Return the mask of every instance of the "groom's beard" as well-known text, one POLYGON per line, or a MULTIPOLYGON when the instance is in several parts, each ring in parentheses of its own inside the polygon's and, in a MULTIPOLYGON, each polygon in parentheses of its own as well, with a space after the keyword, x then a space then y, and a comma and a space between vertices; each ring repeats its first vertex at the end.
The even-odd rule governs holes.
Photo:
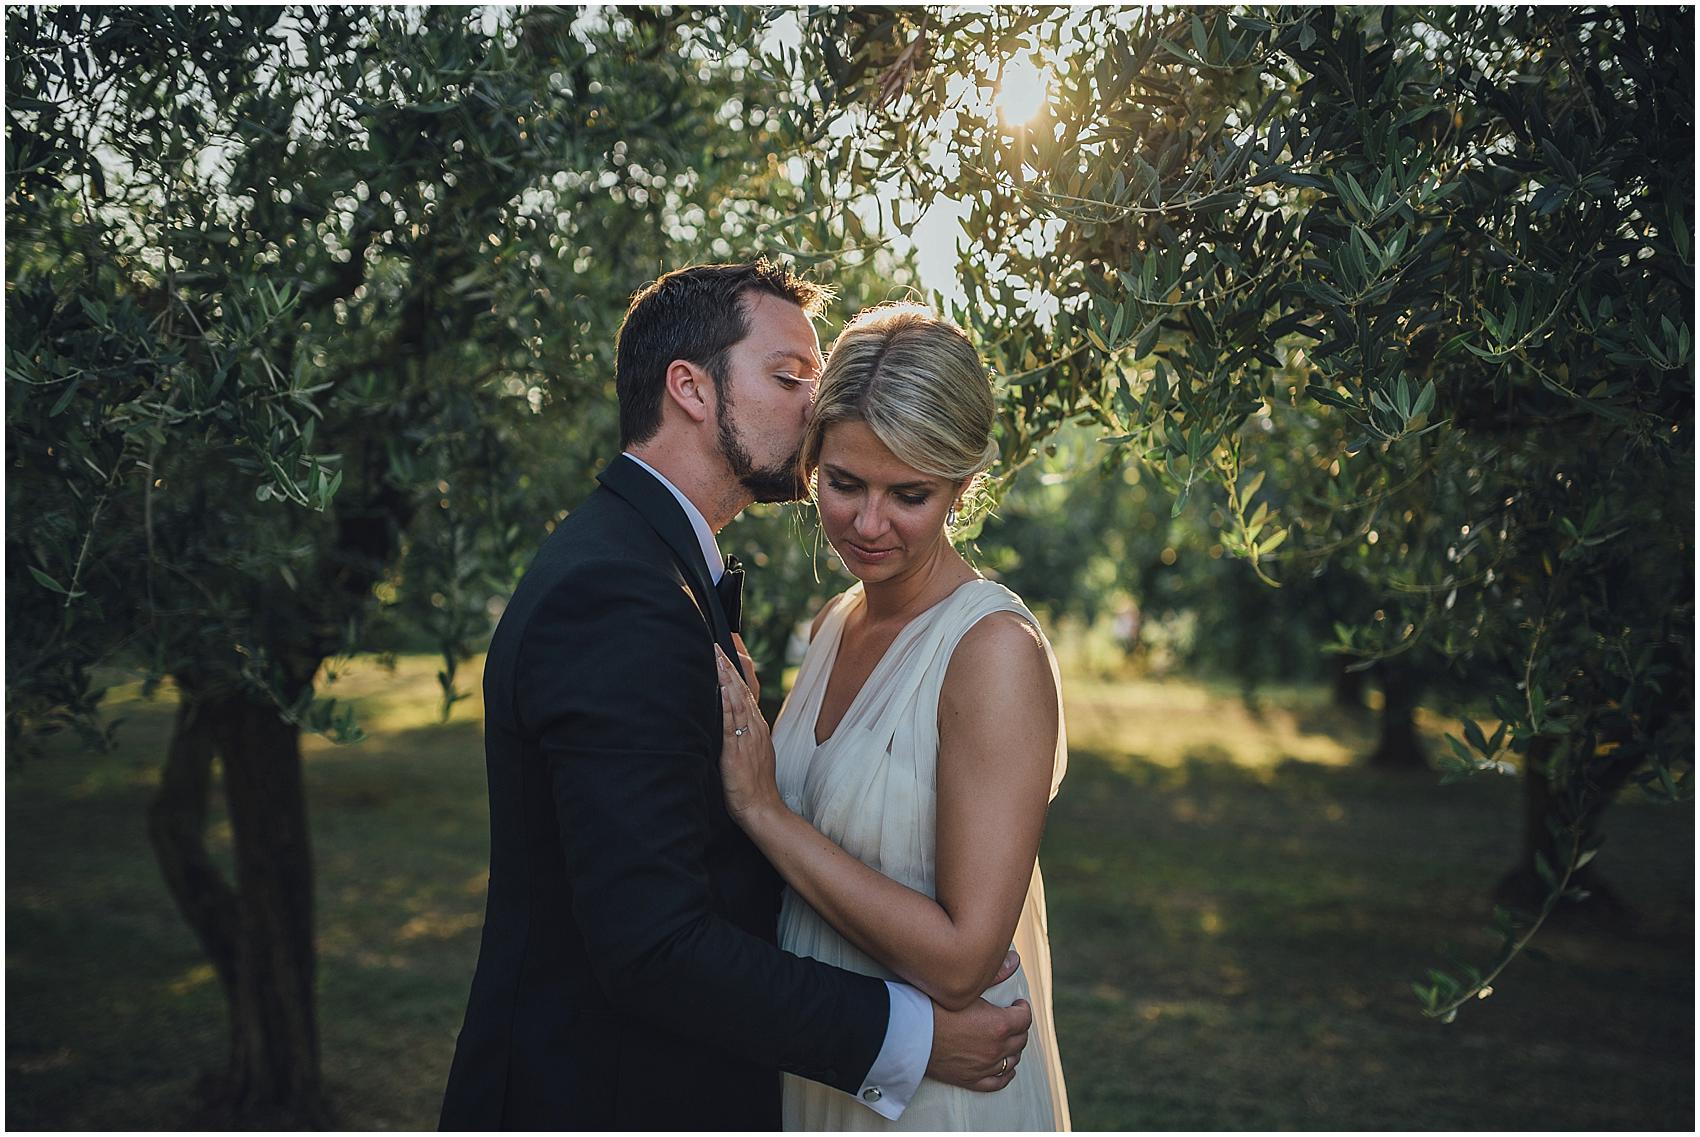
POLYGON ((722 386, 720 405, 716 414, 718 449, 743 487, 749 491, 756 502, 773 503, 800 501, 807 496, 807 484, 797 476, 797 466, 800 456, 800 447, 789 456, 769 466, 757 467, 748 450, 739 439, 730 400, 722 386))

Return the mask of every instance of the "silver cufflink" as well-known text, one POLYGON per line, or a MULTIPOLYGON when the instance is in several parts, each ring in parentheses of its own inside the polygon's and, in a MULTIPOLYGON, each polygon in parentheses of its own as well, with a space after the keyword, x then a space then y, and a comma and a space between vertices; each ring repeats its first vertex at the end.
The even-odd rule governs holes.
POLYGON ((863 1100, 870 1103, 879 1101, 883 1095, 881 1090, 877 1087, 868 1087, 862 1093, 863 1100))

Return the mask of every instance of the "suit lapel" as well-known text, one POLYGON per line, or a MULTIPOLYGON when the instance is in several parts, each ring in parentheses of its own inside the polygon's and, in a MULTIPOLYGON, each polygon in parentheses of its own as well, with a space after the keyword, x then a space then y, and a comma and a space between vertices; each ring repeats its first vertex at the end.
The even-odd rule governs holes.
POLYGON ((713 637, 731 659, 738 661, 730 636, 730 629, 691 522, 671 492, 651 474, 622 454, 613 459, 598 476, 600 482, 635 508, 665 542, 683 568, 700 608, 709 615, 713 637))

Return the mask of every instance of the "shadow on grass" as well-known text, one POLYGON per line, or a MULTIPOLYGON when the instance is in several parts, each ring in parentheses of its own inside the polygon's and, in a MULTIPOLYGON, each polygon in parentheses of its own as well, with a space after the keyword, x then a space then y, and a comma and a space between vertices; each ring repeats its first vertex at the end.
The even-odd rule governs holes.
MULTIPOLYGON (((1541 940, 1552 961, 1516 963, 1494 996, 1445 1028, 1420 1017, 1408 983, 1452 947, 1477 964, 1490 956, 1487 891, 1517 849, 1518 789, 1512 780, 1441 788, 1431 779, 1287 760, 1246 767, 1201 744, 1177 762, 1079 749, 1051 816, 1043 853, 1055 956, 1058 1026, 1077 1127, 1084 1129, 1691 1128, 1693 1109, 1693 810, 1626 805, 1611 812, 1600 865, 1641 918, 1633 929, 1562 929, 1541 940)), ((226 1040, 222 995, 158 878, 142 819, 170 706, 138 703, 116 753, 94 757, 64 751, 7 769, 8 1122, 15 1128, 177 1128, 193 1117, 196 1076, 221 1064, 226 1040)), ((355 1129, 432 1128, 473 968, 482 916, 488 839, 482 752, 474 721, 379 731, 360 747, 310 750, 307 769, 318 895, 320 1013, 326 1076, 343 1124, 355 1129)), ((214 847, 228 841, 221 814, 214 808, 214 847)))
MULTIPOLYGON (((8 769, 7 866, 8 890, 7 1120, 15 1128, 179 1128, 195 1123, 197 1078, 223 1064, 227 1039, 223 993, 160 879, 146 835, 145 816, 171 707, 138 703, 116 753, 94 756, 62 750, 8 769)), ((317 894, 320 1020, 326 1080, 342 1124, 360 1129, 433 1127, 474 961, 483 914, 488 838, 481 739, 477 723, 457 722, 371 737, 361 746, 310 751, 307 775, 317 894)), ((216 786, 208 833, 215 858, 229 871, 229 831, 216 786)))
POLYGON ((1450 956, 1483 965, 1497 945, 1485 932, 1491 885, 1516 852, 1520 794, 1514 781, 1442 787, 1429 778, 1288 761, 1257 769, 1192 755, 1178 765, 1078 751, 1050 818, 1043 854, 1058 988, 1058 1028, 1077 1126, 1083 1129, 1402 1128, 1690 1128, 1692 1113, 1692 811, 1625 805, 1608 818, 1608 870, 1641 915, 1634 928, 1558 929, 1540 940, 1551 961, 1514 963, 1494 996, 1445 1027, 1422 1017, 1408 983, 1450 956))

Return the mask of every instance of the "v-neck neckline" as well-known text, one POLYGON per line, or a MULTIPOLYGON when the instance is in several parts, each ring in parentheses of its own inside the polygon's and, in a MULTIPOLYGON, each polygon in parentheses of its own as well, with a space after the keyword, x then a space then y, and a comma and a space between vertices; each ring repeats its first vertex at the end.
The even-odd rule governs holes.
MULTIPOLYGON (((863 696, 887 662, 900 641, 928 617, 943 608, 964 588, 973 584, 986 582, 987 578, 977 576, 959 584, 947 594, 912 617, 896 634, 877 659, 860 686, 852 695, 837 723, 824 740, 819 738, 820 717, 838 660, 850 612, 848 608, 837 622, 835 637, 824 666, 824 675, 808 726, 810 740, 816 752, 831 743, 857 708, 863 696)), ((857 601, 866 605, 865 587, 857 596, 857 601)))

